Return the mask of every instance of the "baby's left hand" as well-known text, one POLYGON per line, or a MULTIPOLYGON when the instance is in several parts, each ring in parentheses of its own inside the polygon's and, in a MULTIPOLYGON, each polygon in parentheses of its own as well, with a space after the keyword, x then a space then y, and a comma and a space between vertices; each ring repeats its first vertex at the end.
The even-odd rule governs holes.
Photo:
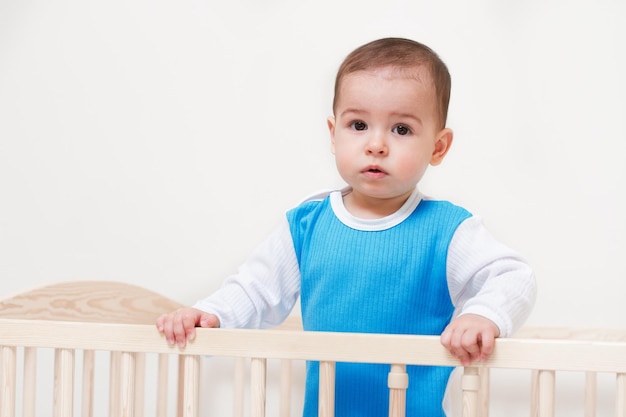
POLYGON ((499 330, 495 323, 488 319, 482 316, 474 314, 467 314, 458 317, 450 322, 442 334, 440 339, 443 346, 447 348, 451 354, 460 360, 462 365, 466 366, 470 365, 472 361, 489 359, 488 358, 493 351, 495 340, 499 335, 499 330))

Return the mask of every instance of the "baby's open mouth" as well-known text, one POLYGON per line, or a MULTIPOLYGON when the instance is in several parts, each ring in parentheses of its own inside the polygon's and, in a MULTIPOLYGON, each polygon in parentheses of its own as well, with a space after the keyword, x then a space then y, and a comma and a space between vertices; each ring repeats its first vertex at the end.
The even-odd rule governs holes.
POLYGON ((377 167, 373 166, 374 167, 368 167, 362 172, 375 173, 384 173, 386 172, 377 167))

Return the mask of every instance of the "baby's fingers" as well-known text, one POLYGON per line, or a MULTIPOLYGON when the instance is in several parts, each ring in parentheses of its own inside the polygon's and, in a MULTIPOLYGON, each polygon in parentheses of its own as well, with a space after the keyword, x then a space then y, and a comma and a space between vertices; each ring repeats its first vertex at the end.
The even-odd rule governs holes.
POLYGON ((172 327, 175 341, 179 348, 185 347, 187 341, 192 341, 195 337, 195 328, 198 316, 187 310, 176 315, 174 322, 172 327))
POLYGON ((480 359, 484 361, 488 359, 493 352, 495 345, 495 340, 497 336, 494 331, 485 331, 480 334, 479 338, 480 354, 480 359))
POLYGON ((192 340, 195 336, 195 326, 199 314, 193 310, 188 308, 184 308, 162 316, 157 319, 157 327, 164 335, 168 344, 173 346, 176 345, 181 348, 185 347, 188 340, 192 340))
POLYGON ((168 314, 163 314, 157 318, 156 323, 157 330, 161 333, 165 332, 164 331, 164 323, 166 319, 167 315, 168 314))
POLYGON ((469 331, 465 331, 460 338, 459 342, 454 345, 454 351, 457 357, 461 362, 463 366, 469 366, 472 362, 477 360, 480 358, 481 350, 480 346, 477 342, 476 336, 473 332, 469 331))
POLYGON ((446 328, 441 336, 441 344, 450 351, 452 355, 459 359, 464 366, 469 365, 473 360, 487 360, 494 350, 495 340, 499 335, 499 330, 493 321, 481 316, 473 314, 469 314, 460 316, 452 321, 446 328))
POLYGON ((157 330, 164 335, 166 340, 169 345, 174 345, 176 341, 176 337, 174 333, 174 327, 173 322, 175 312, 170 314, 164 314, 158 317, 156 324, 157 330))
POLYGON ((461 364, 464 366, 468 366, 473 361, 478 360, 481 356, 481 350, 479 345, 477 342, 477 337, 476 333, 470 330, 458 329, 456 330, 447 331, 442 335, 441 342, 450 352, 453 356, 460 360, 461 364))

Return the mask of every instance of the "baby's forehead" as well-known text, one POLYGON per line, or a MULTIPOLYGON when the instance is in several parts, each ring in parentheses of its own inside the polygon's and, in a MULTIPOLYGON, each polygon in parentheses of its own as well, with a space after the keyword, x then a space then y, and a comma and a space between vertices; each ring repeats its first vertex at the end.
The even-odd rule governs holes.
MULTIPOLYGON (((361 69, 353 72, 352 74, 367 73, 385 78, 386 79, 396 79, 398 78, 414 80, 425 86, 434 88, 433 78, 430 69, 425 65, 415 65, 409 67, 405 66, 385 65, 383 66, 379 66, 361 69)), ((350 74, 346 74, 348 77, 350 74)))

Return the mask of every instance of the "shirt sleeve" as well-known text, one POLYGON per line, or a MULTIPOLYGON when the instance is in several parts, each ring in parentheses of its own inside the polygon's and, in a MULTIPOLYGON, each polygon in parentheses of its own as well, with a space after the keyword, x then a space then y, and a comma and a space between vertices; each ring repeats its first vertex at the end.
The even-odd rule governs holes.
POLYGON ((236 274, 225 279, 220 289, 210 296, 195 303, 194 308, 217 315, 220 321, 220 326, 226 328, 266 328, 278 325, 287 317, 296 303, 300 292, 300 274, 288 222, 286 216, 276 229, 254 250, 249 258, 241 265, 236 274))
POLYGON ((449 246, 447 264, 447 276, 450 295, 455 308, 455 316, 472 313, 486 317, 495 323, 499 328, 501 337, 509 337, 528 319, 536 297, 536 281, 533 271, 524 259, 517 253, 496 240, 485 227, 480 217, 473 216, 464 221, 458 228, 449 246))

